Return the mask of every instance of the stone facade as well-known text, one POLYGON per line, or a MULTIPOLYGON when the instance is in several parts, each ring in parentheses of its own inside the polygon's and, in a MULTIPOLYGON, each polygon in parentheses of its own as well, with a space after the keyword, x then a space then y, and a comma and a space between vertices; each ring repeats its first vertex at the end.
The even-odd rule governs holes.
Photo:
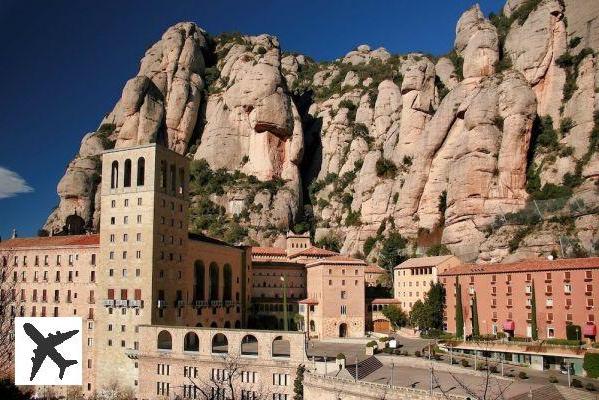
POLYGON ((365 333, 365 295, 364 272, 366 265, 364 261, 341 256, 335 256, 311 262, 307 264, 308 279, 307 292, 308 299, 301 303, 300 312, 307 323, 306 329, 310 337, 326 338, 335 337, 363 337, 365 333))
POLYGON ((117 384, 135 389, 139 382, 135 360, 127 354, 140 348, 137 326, 147 324, 242 327, 242 309, 248 297, 245 291, 249 269, 243 248, 237 248, 211 239, 188 234, 188 205, 189 159, 163 147, 153 144, 105 152, 103 159, 102 205, 100 260, 102 271, 98 279, 98 289, 105 307, 99 310, 97 340, 103 349, 96 359, 96 374, 99 385, 117 384))
POLYGON ((304 334, 297 332, 257 331, 159 326, 141 326, 138 332, 143 339, 138 355, 140 380, 141 384, 138 398, 146 400, 164 397, 205 398, 199 391, 210 393, 216 389, 224 389, 228 399, 231 394, 224 376, 231 374, 231 383, 235 391, 235 398, 245 398, 242 392, 248 393, 255 392, 258 398, 291 399, 293 395, 293 383, 298 365, 308 362, 305 351, 304 334))
POLYGON ((419 300, 423 301, 432 283, 437 283, 437 274, 460 264, 460 260, 454 256, 448 255, 443 256, 412 258, 405 261, 394 268, 394 298, 399 300, 401 306, 405 311, 409 312, 415 302, 419 300))

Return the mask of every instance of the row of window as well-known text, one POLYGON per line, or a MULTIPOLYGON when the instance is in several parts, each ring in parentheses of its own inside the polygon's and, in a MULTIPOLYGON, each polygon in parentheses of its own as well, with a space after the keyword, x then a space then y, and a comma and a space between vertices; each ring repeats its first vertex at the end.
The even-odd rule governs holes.
MULTIPOLYGON (((145 182, 145 160, 143 157, 139 157, 137 161, 137 178, 136 182, 137 186, 144 186, 145 182)), ((115 160, 112 162, 111 169, 111 181, 110 185, 111 189, 119 188, 119 162, 115 160)), ((124 163, 123 187, 131 187, 132 162, 130 159, 126 159, 124 163)))
MULTIPOLYGON (((13 261, 12 265, 15 267, 21 266, 25 267, 29 266, 29 257, 26 255, 20 257, 17 255, 13 256, 13 261), (19 265, 19 260, 21 262, 19 265)), ((43 266, 50 266, 50 256, 46 255, 42 256, 37 255, 33 257, 33 266, 40 266, 40 262, 43 258, 43 266)), ((65 257, 68 266, 73 266, 75 262, 79 260, 79 254, 69 254, 65 257)), ((63 266, 63 255, 59 254, 55 258, 55 266, 63 266)), ((9 261, 8 256, 2 256, 2 266, 7 268, 9 261)), ((96 254, 90 254, 90 265, 96 265, 96 254)))
MULTIPOLYGON (((116 225, 116 218, 117 217, 114 216, 110 217, 110 225, 116 225)), ((142 215, 137 215, 136 218, 137 225, 142 223, 142 215)), ((123 224, 126 225, 129 223, 129 216, 123 216, 123 224)))
MULTIPOLYGON (((342 280, 341 281, 341 285, 344 286, 346 285, 346 280, 344 279, 342 280)), ((329 286, 332 286, 333 284, 333 280, 329 280, 328 283, 329 286)), ((357 280, 355 280, 354 283, 355 286, 358 286, 359 281, 357 280)))
MULTIPOLYGON (((428 286, 428 282, 430 281, 425 280, 423 281, 422 282, 422 286, 424 287, 428 286)), ((420 282, 419 281, 415 281, 414 284, 415 287, 419 287, 420 286, 420 282)), ((401 286, 404 287, 406 287, 406 282, 404 281, 405 282, 401 282, 401 286)), ((407 286, 410 287, 412 287, 412 281, 409 281, 407 286)))
MULTIPOLYGON (((586 308, 594 308, 594 299, 591 297, 586 298, 586 308)), ((546 298, 546 307, 553 307, 554 303, 553 298, 546 298)), ((506 307, 513 307, 514 303, 512 298, 506 298, 506 307)), ((565 302, 565 307, 568 308, 572 307, 572 299, 566 297, 565 302)), ((497 299, 493 298, 491 301, 491 307, 494 308, 498 305, 497 299)), ((532 307, 532 300, 527 299, 525 303, 527 307, 532 307)))
MULTIPOLYGON (((564 294, 572 294, 573 289, 572 284, 568 283, 563 286, 564 290, 564 294)), ((586 295, 592 295, 593 288, 593 284, 585 284, 585 291, 586 295)), ((553 293, 553 285, 545 285, 545 294, 549 294, 553 293)), ((525 286, 525 294, 532 294, 533 289, 531 284, 525 286)), ((496 286, 492 286, 491 290, 491 294, 495 295, 498 291, 496 286)), ((512 294, 512 286, 507 286, 506 289, 507 294, 512 294)), ((475 290, 473 286, 470 286, 469 289, 470 294, 474 294, 475 290)))
MULTIPOLYGON (((17 272, 19 271, 13 271, 12 278, 12 282, 27 282, 27 272, 25 271, 17 272)), ((79 271, 68 271, 67 278, 67 282, 74 282, 74 278, 79 278, 79 271)), ((41 280, 46 282, 50 281, 49 280, 50 271, 45 270, 41 275, 41 280)), ((33 271, 33 282, 37 282, 40 280, 40 276, 39 271, 33 271)), ((7 272, 3 271, 0 275, 0 281, 4 283, 7 279, 7 272)), ((61 282, 61 271, 55 271, 55 282, 61 282)), ((90 271, 90 282, 95 282, 95 271, 90 271)))
MULTIPOLYGON (((433 267, 421 267, 417 268, 411 268, 407 271, 409 271, 409 275, 431 275, 433 272, 433 267)), ((403 269, 398 271, 398 275, 405 276, 407 270, 403 269)))
MULTIPOLYGON (((346 269, 344 268, 340 271, 342 271, 342 275, 346 275, 346 269)), ((355 269, 354 272, 355 275, 358 275, 359 274, 359 270, 357 269, 355 269)), ((328 271, 328 275, 332 275, 332 271, 334 270, 330 269, 328 271)))
MULTIPOLYGON (((60 313, 60 309, 58 306, 52 307, 41 306, 39 316, 44 317, 50 316, 55 317, 64 316, 66 315, 60 313)), ((12 317, 25 317, 27 313, 25 306, 11 306, 9 310, 5 311, 12 317)), ((38 317, 38 309, 35 305, 30 308, 30 317, 38 317)), ((87 319, 92 320, 94 319, 94 313, 93 308, 88 308, 87 319)), ((75 316, 79 315, 75 307, 71 315, 75 316)))
MULTIPOLYGON (((13 301, 17 301, 17 296, 20 301, 26 301, 26 289, 20 289, 20 293, 14 288, 11 290, 12 294, 11 298, 13 301), (18 292, 21 295, 18 296, 18 292)), ((77 292, 73 292, 70 290, 66 290, 66 302, 72 302, 73 299, 77 299, 77 292)), ((41 297, 40 295, 41 302, 47 302, 47 289, 41 289, 41 297)), ((88 303, 92 304, 95 303, 94 290, 89 291, 88 303)), ((38 300, 38 289, 33 289, 31 301, 36 303, 38 300)), ((8 293, 4 289, 0 289, 0 301, 7 299, 8 293)), ((53 299, 54 302, 60 302, 60 290, 54 290, 54 294, 53 299)))
MULTIPOLYGON (((584 270, 584 280, 593 280, 593 270, 584 270)), ((556 272, 545 272, 545 282, 548 283, 551 281, 554 274, 559 274, 556 272)), ((568 281, 571 279, 572 273, 571 271, 563 271, 563 275, 562 277, 564 281, 568 281)), ((491 284, 497 284, 497 275, 493 274, 491 277, 491 284)), ((526 282, 532 282, 532 273, 526 273, 526 282)), ((507 273, 505 282, 508 284, 512 281, 512 275, 507 273)), ((475 276, 469 276, 469 280, 472 285, 475 281, 475 276)), ((447 278, 443 278, 443 282, 445 283, 447 282, 447 278)))

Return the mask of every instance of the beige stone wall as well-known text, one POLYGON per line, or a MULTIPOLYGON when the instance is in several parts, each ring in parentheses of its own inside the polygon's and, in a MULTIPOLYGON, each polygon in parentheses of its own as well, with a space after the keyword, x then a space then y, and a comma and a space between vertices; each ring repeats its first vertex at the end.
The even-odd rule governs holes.
POLYGON ((310 320, 314 320, 315 332, 310 333, 320 338, 341 337, 344 331, 346 337, 363 337, 365 330, 365 296, 364 271, 365 265, 358 263, 353 264, 347 263, 327 263, 308 267, 308 297, 318 302, 310 316, 310 320))
MULTIPOLYGON (((98 245, 87 245, 85 246, 36 246, 12 249, 8 248, 0 249, 0 260, 2 260, 2 268, 6 273, 6 283, 1 284, 4 290, 15 291, 15 297, 13 303, 15 316, 36 317, 46 316, 50 317, 57 316, 61 317, 80 316, 83 320, 83 384, 82 388, 84 393, 91 393, 95 388, 93 369, 88 368, 88 360, 94 360, 94 332, 96 328, 94 308, 97 301, 93 271, 97 273, 98 266, 92 263, 92 254, 98 257, 98 245), (7 257, 7 267, 3 266, 3 257, 7 257)), ((12 298, 12 292, 3 294, 12 298)))
POLYGON ((394 298, 400 300, 402 309, 409 312, 415 302, 419 300, 423 301, 426 294, 430 289, 431 284, 438 282, 438 274, 459 265, 462 262, 456 257, 452 257, 436 265, 401 268, 401 265, 394 270, 394 298))
POLYGON ((415 389, 403 387, 384 385, 361 381, 357 382, 350 380, 306 373, 304 377, 304 399, 307 400, 361 400, 368 399, 377 400, 381 399, 394 400, 419 400, 442 399, 466 399, 462 396, 437 394, 431 395, 426 390, 415 389))
POLYGON ((304 334, 298 332, 256 331, 158 326, 140 326, 140 336, 144 338, 139 352, 140 374, 141 385, 138 398, 145 400, 160 398, 157 392, 157 384, 168 384, 170 398, 183 395, 183 385, 196 385, 204 390, 212 385, 210 381, 213 369, 225 369, 231 371, 236 365, 237 371, 257 373, 251 382, 242 382, 240 374, 235 373, 232 380, 235 390, 252 390, 268 395, 264 398, 272 398, 272 393, 285 394, 291 398, 297 365, 308 361, 305 352, 304 334), (224 334, 228 342, 228 354, 216 354, 212 352, 212 341, 216 334, 224 334), (272 347, 273 341, 280 337, 289 342, 289 357, 273 356, 272 347), (257 339, 257 355, 242 354, 242 340, 247 335, 251 335, 257 339), (185 336, 196 334, 199 343, 198 351, 184 351, 185 336), (157 338, 165 330, 171 337, 171 349, 157 349, 157 338), (287 375, 286 385, 273 384, 273 374, 287 375), (184 377, 185 367, 198 368, 198 377, 184 377), (158 368, 158 364, 168 365, 168 374, 158 368))
POLYGON ((97 378, 99 387, 116 382, 122 386, 135 390, 138 383, 137 362, 128 356, 129 351, 138 347, 137 325, 152 322, 161 318, 157 302, 160 281, 182 281, 183 257, 187 240, 187 220, 188 206, 187 193, 188 161, 178 154, 156 145, 149 145, 106 152, 103 157, 103 173, 101 209, 100 264, 102 272, 98 280, 98 289, 103 299, 108 299, 113 290, 115 301, 124 300, 124 289, 128 300, 135 300, 136 292, 141 301, 137 306, 125 301, 125 306, 105 307, 99 310, 98 342, 103 351, 97 356, 97 378), (137 185, 137 161, 141 157, 145 158, 145 176, 143 185, 137 185), (132 176, 130 188, 124 186, 124 172, 126 160, 132 160, 132 176), (115 188, 111 187, 111 170, 114 161, 119 163, 118 182, 115 188), (166 167, 166 181, 163 176, 163 162, 166 167), (181 181, 180 170, 184 174, 181 181), (174 166, 174 175, 170 172, 174 166))

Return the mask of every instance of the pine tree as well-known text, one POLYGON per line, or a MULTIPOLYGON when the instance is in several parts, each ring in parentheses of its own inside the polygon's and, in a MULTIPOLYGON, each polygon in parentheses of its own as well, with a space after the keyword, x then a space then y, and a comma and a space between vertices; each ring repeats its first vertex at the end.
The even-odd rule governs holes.
POLYGON ((534 280, 532 281, 531 300, 531 336, 534 341, 538 340, 537 314, 536 311, 536 298, 534 280))
POLYGON ((472 299, 472 334, 475 338, 476 337, 480 336, 479 322, 478 320, 477 301, 477 297, 475 293, 472 299))
POLYGON ((455 316, 456 322, 456 335, 459 339, 464 337, 464 319, 462 306, 461 291, 461 284, 460 286, 457 276, 456 278, 456 318, 455 316))
POLYGON ((294 381, 294 393, 293 400, 303 400, 303 395, 304 391, 303 384, 305 370, 305 366, 303 364, 299 364, 297 368, 296 373, 296 377, 294 381))

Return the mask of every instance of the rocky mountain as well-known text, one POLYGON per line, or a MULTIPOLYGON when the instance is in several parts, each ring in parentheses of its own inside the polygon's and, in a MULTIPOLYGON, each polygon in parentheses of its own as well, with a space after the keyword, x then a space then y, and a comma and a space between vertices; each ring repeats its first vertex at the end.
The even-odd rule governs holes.
POLYGON ((500 14, 484 16, 477 4, 463 13, 457 23, 454 50, 443 56, 415 53, 399 55, 361 45, 333 62, 315 62, 307 56, 282 52, 278 39, 270 35, 250 36, 229 33, 213 37, 191 22, 174 25, 144 54, 138 74, 125 84, 121 98, 95 131, 84 136, 78 156, 71 162, 58 186, 60 201, 43 228, 59 233, 69 215, 78 214, 90 230, 98 228, 100 152, 107 148, 158 142, 192 159, 192 229, 235 242, 271 244, 281 240, 288 229, 313 232, 316 242, 374 260, 391 236, 407 238, 406 253, 453 253, 469 261, 489 262, 549 255, 567 256, 599 253, 599 3, 593 0, 508 0, 500 14))

